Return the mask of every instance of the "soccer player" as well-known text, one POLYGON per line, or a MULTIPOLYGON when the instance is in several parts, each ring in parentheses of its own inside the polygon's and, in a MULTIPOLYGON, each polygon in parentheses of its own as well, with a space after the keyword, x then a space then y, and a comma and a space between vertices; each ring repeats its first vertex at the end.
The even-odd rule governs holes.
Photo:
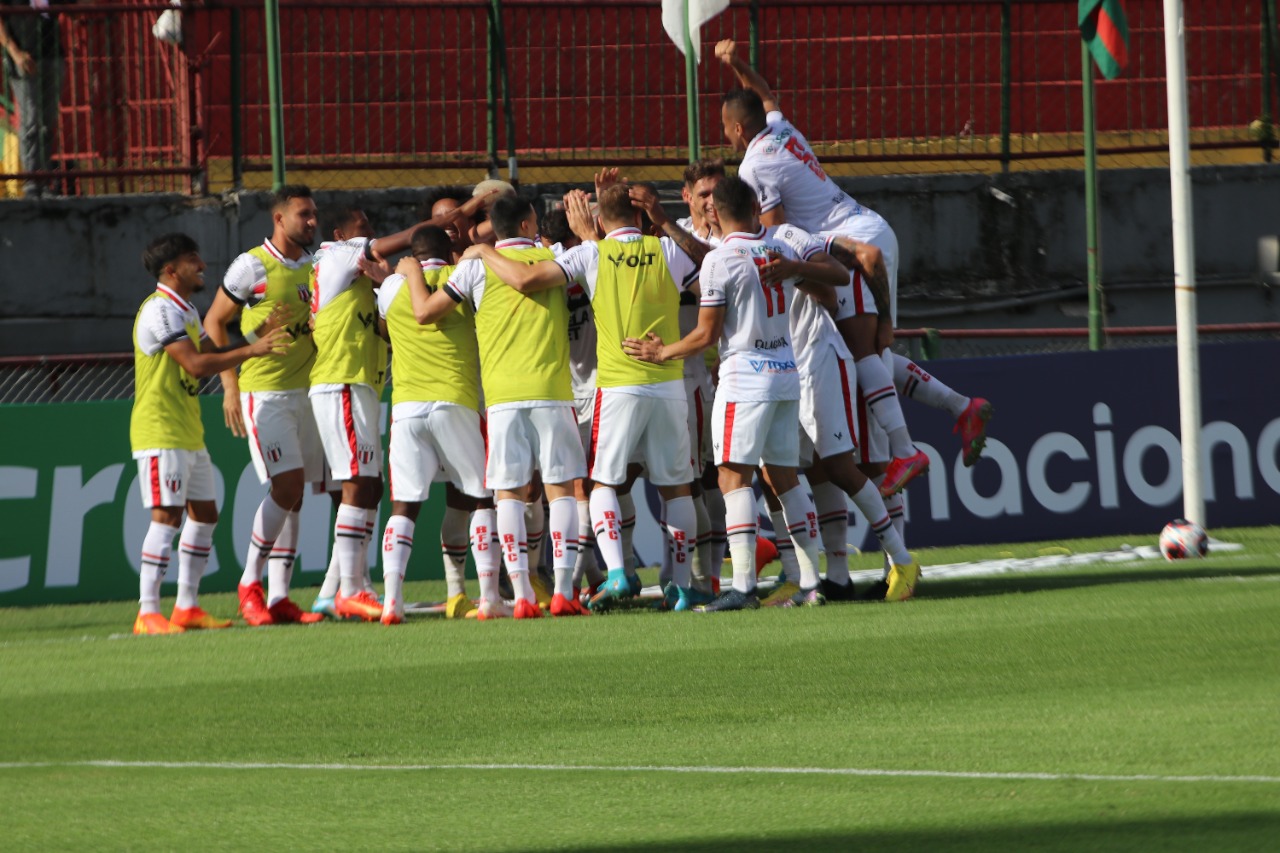
POLYGON ((252 460, 261 482, 271 484, 255 515, 249 548, 239 586, 240 612, 247 623, 254 626, 321 621, 323 614, 303 612, 288 596, 290 577, 296 555, 299 515, 306 482, 320 479, 322 466, 320 443, 307 395, 316 349, 309 329, 312 258, 308 252, 317 230, 317 209, 309 187, 288 184, 275 192, 272 201, 273 230, 270 238, 234 259, 205 318, 205 330, 214 344, 223 348, 230 342, 226 326, 238 317, 246 339, 252 339, 252 330, 279 305, 287 312, 285 325, 293 339, 284 357, 247 361, 237 373, 235 368, 221 372, 224 418, 233 435, 247 437, 252 460), (262 587, 264 568, 268 568, 268 595, 262 587))
MULTIPOLYGON (((767 226, 790 222, 814 235, 841 234, 878 246, 884 255, 890 291, 880 297, 892 307, 896 286, 898 244, 892 228, 881 216, 857 203, 829 180, 802 134, 782 116, 777 99, 761 76, 737 56, 734 40, 722 40, 716 47, 716 56, 733 71, 745 88, 728 92, 721 109, 724 132, 733 149, 744 152, 738 175, 758 193, 762 208, 762 222, 767 226)), ((888 343, 878 338, 877 306, 863 287, 854 287, 851 302, 835 314, 849 340, 857 365, 859 387, 863 390, 872 413, 888 434, 894 456, 881 487, 883 495, 900 491, 913 478, 928 471, 928 457, 912 444, 890 372, 881 356, 888 343)), ((887 335, 891 335, 892 317, 882 317, 887 335)))
MULTIPOLYGON (((572 598, 572 577, 578 543, 574 482, 585 475, 585 460, 577 432, 568 362, 568 308, 562 291, 522 294, 473 256, 458 265, 448 282, 429 298, 423 310, 416 312, 419 322, 435 322, 466 300, 474 311, 487 416, 488 448, 485 484, 496 492, 497 523, 502 555, 516 595, 514 610, 505 608, 495 584, 482 585, 478 618, 536 618, 542 616, 529 576, 529 559, 524 513, 535 466, 541 473, 549 503, 548 526, 551 539, 555 589, 550 610, 553 615, 575 615, 582 610, 572 598)), ((523 264, 552 259, 551 251, 535 244, 539 222, 530 202, 509 195, 494 202, 489 217, 499 241, 492 248, 479 244, 474 251, 492 250, 523 264)))
POLYGON ((479 413, 478 379, 480 366, 473 314, 464 302, 436 322, 419 325, 415 313, 455 270, 448 260, 453 242, 443 229, 427 225, 413 232, 411 257, 405 257, 378 290, 378 306, 391 340, 396 378, 393 389, 389 458, 392 511, 383 538, 384 607, 381 620, 386 626, 403 621, 403 580, 412 549, 416 522, 422 502, 428 498, 434 474, 441 468, 447 478, 446 503, 441 535, 447 589, 446 618, 461 618, 474 608, 465 591, 466 542, 470 541, 480 578, 495 578, 498 567, 490 541, 495 515, 484 481, 485 448, 479 413))
MULTIPOLYGON (((668 345, 655 335, 628 338, 623 347, 633 356, 656 363, 696 355, 719 339, 721 356, 720 379, 713 411, 713 445, 726 505, 726 525, 733 568, 733 586, 705 607, 709 612, 760 607, 755 591, 756 499, 750 484, 757 464, 782 504, 787 530, 796 549, 801 571, 801 588, 792 603, 799 605, 823 604, 818 575, 819 542, 814 504, 798 480, 800 383, 791 343, 788 314, 796 286, 835 300, 830 289, 848 283, 848 271, 833 259, 821 257, 822 242, 809 238, 802 256, 759 222, 759 201, 751 187, 738 178, 726 178, 717 185, 712 195, 716 216, 726 234, 721 246, 708 253, 701 271, 701 306, 698 327, 689 335, 668 345), (787 259, 787 277, 766 284, 759 271, 776 259, 787 259)), ((798 228, 793 238, 802 241, 798 228)))
POLYGON ((287 333, 279 327, 283 312, 274 312, 256 331, 257 338, 247 345, 226 350, 202 349, 203 335, 199 314, 189 299, 204 287, 204 264, 195 241, 183 233, 168 233, 149 243, 142 257, 145 268, 157 281, 155 291, 142 302, 134 327, 135 391, 130 426, 132 456, 137 460, 143 505, 151 511, 151 522, 142 545, 140 575, 140 608, 133 630, 135 634, 167 634, 192 629, 228 628, 232 622, 215 618, 198 606, 198 585, 211 553, 213 533, 218 519, 213 468, 205 445, 198 398, 198 379, 232 368, 254 357, 285 354, 289 348, 287 333), (181 529, 177 601, 169 620, 159 612, 160 588, 185 507, 188 519, 181 529))

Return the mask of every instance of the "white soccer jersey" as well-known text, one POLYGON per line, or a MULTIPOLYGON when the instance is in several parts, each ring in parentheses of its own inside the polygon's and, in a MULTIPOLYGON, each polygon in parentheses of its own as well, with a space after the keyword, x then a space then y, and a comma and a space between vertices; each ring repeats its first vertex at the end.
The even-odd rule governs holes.
POLYGON ((700 242, 713 248, 718 247, 721 242, 721 238, 715 236, 712 232, 709 224, 703 231, 696 230, 692 217, 686 217, 677 220, 678 226, 692 235, 700 242))
POLYGON ((768 262, 769 251, 795 260, 801 258, 789 244, 773 236, 774 229, 761 229, 755 235, 737 232, 726 235, 721 246, 709 252, 703 263, 701 279, 701 307, 723 306, 726 310, 720 348, 720 381, 717 396, 724 394, 726 400, 735 402, 789 400, 799 400, 800 388, 796 363, 791 344, 788 314, 795 292, 793 278, 766 287, 760 280, 758 268, 768 262))
MULTIPOLYGON (((262 261, 254 255, 246 251, 235 258, 225 274, 223 288, 236 303, 252 307, 263 299, 267 285, 267 274, 262 261)), ((267 238, 262 247, 287 269, 298 269, 313 263, 312 255, 304 251, 298 260, 291 260, 281 254, 267 238)))
POLYGON ((767 126, 748 145, 738 172, 739 177, 753 188, 759 197, 762 211, 766 212, 783 205, 787 221, 811 233, 845 230, 857 217, 881 217, 851 198, 826 175, 804 136, 777 110, 766 115, 767 126))
POLYGON ((150 299, 142 307, 137 322, 137 346, 146 355, 151 356, 170 344, 185 338, 190 339, 188 327, 200 328, 200 341, 206 339, 198 310, 166 285, 157 284, 157 289, 169 298, 150 299))
POLYGON ((565 288, 569 312, 568 332, 569 336, 569 362, 574 399, 579 400, 593 397, 596 387, 597 361, 597 334, 589 296, 584 286, 576 281, 571 283, 565 288))
POLYGON ((361 259, 372 259, 372 240, 365 238, 354 238, 349 240, 322 243, 314 258, 314 279, 316 283, 316 292, 313 296, 312 312, 316 313, 337 296, 348 289, 362 274, 359 265, 361 259))
MULTIPOLYGON (((830 313, 813 297, 797 289, 793 302, 788 311, 789 323, 793 348, 798 368, 802 375, 810 375, 813 361, 824 346, 832 346, 840 357, 852 357, 830 313)), ((768 233, 774 238, 785 242, 802 258, 807 260, 826 246, 828 242, 789 224, 770 228, 768 233)))

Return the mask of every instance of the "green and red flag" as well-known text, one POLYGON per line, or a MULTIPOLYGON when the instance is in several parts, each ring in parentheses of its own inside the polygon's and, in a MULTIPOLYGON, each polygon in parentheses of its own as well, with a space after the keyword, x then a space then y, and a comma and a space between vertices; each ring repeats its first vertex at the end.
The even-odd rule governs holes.
POLYGON ((1082 37, 1104 77, 1109 80, 1118 77, 1128 62, 1128 51, 1129 33, 1122 0, 1079 0, 1079 25, 1082 37))

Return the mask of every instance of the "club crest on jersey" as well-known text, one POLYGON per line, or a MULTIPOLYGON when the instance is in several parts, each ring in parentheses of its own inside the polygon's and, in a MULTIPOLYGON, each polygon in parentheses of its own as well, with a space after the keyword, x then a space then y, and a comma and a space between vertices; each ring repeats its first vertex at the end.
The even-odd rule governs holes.
POLYGON ((370 464, 374 458, 374 448, 372 444, 362 444, 358 446, 357 457, 360 464, 365 465, 370 464))
POLYGON ((311 292, 309 287, 305 284, 299 283, 296 288, 301 302, 308 303, 311 301, 311 292))
POLYGON ((279 462, 282 457, 282 451, 279 443, 275 443, 267 446, 263 450, 263 455, 266 460, 273 463, 279 462))
POLYGON ((182 480, 180 476, 172 475, 167 475, 165 478, 165 486, 170 492, 177 493, 181 491, 182 480))

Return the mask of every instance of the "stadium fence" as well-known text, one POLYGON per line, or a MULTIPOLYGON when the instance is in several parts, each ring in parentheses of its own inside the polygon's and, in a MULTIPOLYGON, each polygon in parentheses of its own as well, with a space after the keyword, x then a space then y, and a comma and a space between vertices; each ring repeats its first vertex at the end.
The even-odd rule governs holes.
MULTIPOLYGON (((636 178, 674 178, 689 156, 682 57, 662 30, 660 0, 444 0, 428 4, 403 0, 283 0, 280 11, 284 167, 290 178, 320 188, 363 188, 471 182, 516 160, 524 182, 581 181, 600 163, 628 165, 636 178)), ((1079 168, 1084 147, 1077 3, 1060 0, 827 0, 737 0, 701 30, 703 56, 698 85, 699 138, 704 153, 722 153, 718 97, 733 78, 711 55, 716 40, 735 37, 777 91, 834 175, 1079 168)), ((0 100, 0 194, 17 194, 24 177, 52 178, 58 193, 181 192, 199 194, 272 185, 269 58, 263 3, 252 0, 206 0, 183 4, 180 44, 158 40, 152 27, 169 6, 149 3, 54 6, 65 49, 65 75, 53 173, 38 175, 19 171, 12 104, 0 100)), ((1276 144, 1277 0, 1185 0, 1192 150, 1197 164, 1271 161, 1276 144)), ((1162 0, 1127 0, 1131 63, 1121 79, 1096 83, 1098 146, 1103 167, 1161 166, 1168 162, 1162 0)), ((6 7, 5 18, 41 11, 6 7)))

